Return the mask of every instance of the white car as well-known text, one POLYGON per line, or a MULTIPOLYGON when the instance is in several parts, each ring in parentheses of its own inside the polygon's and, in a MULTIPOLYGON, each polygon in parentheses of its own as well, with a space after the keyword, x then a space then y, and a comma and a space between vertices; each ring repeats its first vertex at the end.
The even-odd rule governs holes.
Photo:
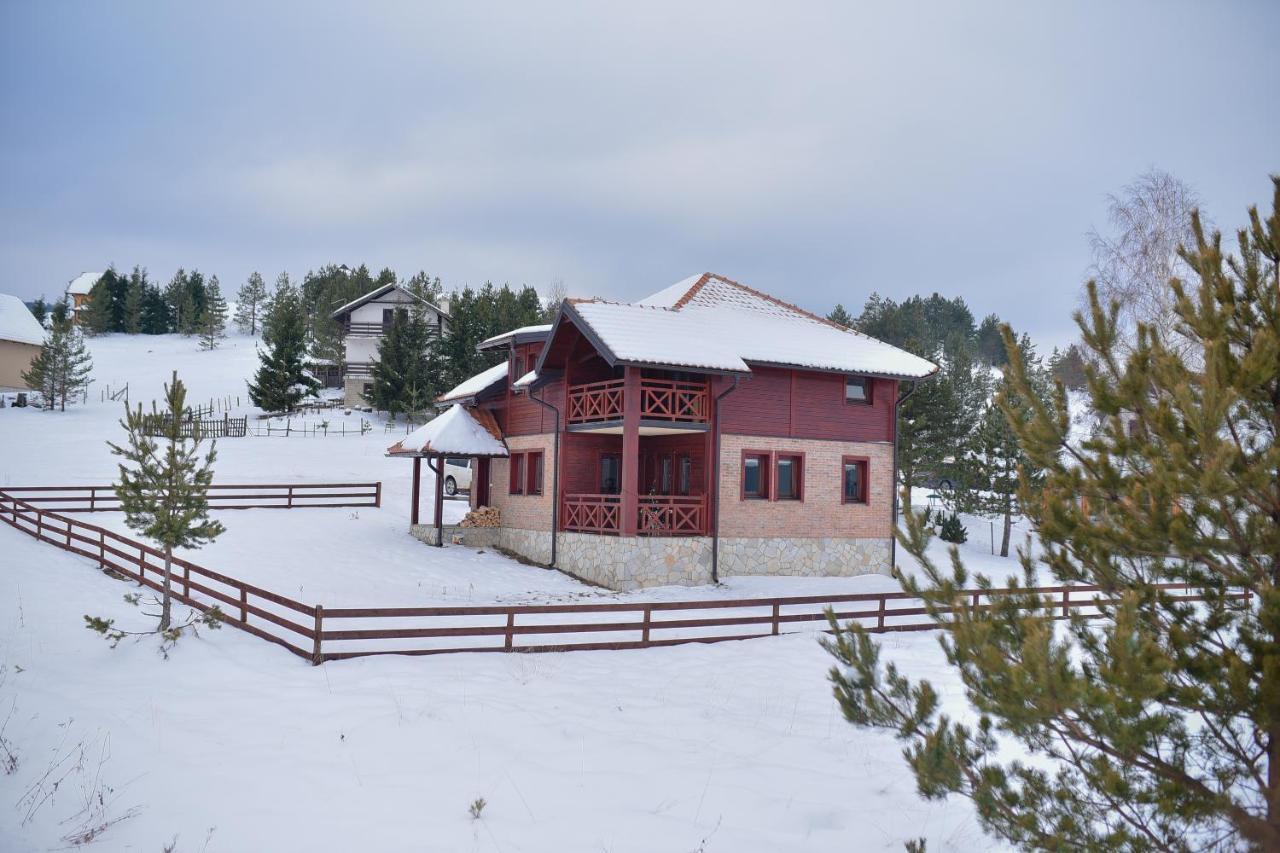
POLYGON ((444 493, 449 496, 455 496, 460 490, 469 491, 471 487, 472 475, 469 458, 450 458, 446 457, 444 471, 445 476, 444 485, 444 493))

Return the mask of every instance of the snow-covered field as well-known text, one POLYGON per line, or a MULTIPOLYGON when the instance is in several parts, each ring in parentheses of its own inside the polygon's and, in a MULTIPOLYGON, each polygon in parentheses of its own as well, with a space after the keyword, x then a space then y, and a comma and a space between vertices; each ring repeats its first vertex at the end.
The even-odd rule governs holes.
MULTIPOLYGON (((931 850, 991 849, 966 802, 921 803, 893 738, 854 730, 841 720, 824 675, 831 661, 811 635, 641 651, 364 659, 315 667, 232 628, 186 638, 166 662, 150 640, 112 648, 82 626, 85 613, 139 626, 143 617, 120 598, 130 588, 99 574, 88 562, 0 527, 0 735, 18 757, 16 772, 0 776, 0 850, 62 849, 78 830, 124 816, 92 843, 103 850, 157 850, 177 836, 177 850, 420 850, 603 851, 900 850, 904 839, 925 836, 931 850), (477 820, 467 807, 480 796, 488 803, 477 820)), ((430 549, 407 534, 409 464, 382 454, 395 439, 375 418, 374 432, 358 438, 236 438, 219 442, 220 482, 383 481, 382 509, 223 512, 228 533, 195 556, 200 563, 300 599, 341 606, 573 599, 607 594, 556 572, 463 548, 430 549)), ((9 485, 109 483, 116 471, 104 441, 119 437, 120 404, 100 403, 96 385, 87 404, 61 413, 0 410, 0 483, 9 485)), ((150 402, 176 366, 194 400, 240 395, 255 363, 253 340, 234 336, 218 352, 201 352, 193 339, 112 336, 91 341, 98 383, 130 386, 132 400, 150 402)), ((892 579, 872 579, 736 579, 722 588, 663 589, 634 594, 657 599, 896 590, 892 579)), ((954 706, 959 693, 931 633, 885 636, 886 654, 914 677, 929 677, 954 706)), ((1017 570, 1014 561, 991 558, 984 524, 970 526, 969 565, 1000 577, 1017 570)), ((120 517, 101 513, 93 521, 120 527, 120 517)), ((450 520, 466 509, 460 502, 446 504, 450 520)))

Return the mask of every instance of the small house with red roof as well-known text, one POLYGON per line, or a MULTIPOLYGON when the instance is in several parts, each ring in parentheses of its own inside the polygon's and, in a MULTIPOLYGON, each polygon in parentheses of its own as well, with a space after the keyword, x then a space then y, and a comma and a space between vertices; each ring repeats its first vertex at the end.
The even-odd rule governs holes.
POLYGON ((623 590, 663 584, 705 584, 733 575, 824 576, 890 572, 893 560, 896 409, 905 385, 936 373, 935 364, 715 273, 690 277, 635 303, 566 299, 551 325, 520 328, 485 341, 480 349, 506 354, 506 361, 470 379, 438 399, 491 414, 510 455, 475 460, 471 503, 499 508, 501 528, 461 533, 612 588, 623 590))

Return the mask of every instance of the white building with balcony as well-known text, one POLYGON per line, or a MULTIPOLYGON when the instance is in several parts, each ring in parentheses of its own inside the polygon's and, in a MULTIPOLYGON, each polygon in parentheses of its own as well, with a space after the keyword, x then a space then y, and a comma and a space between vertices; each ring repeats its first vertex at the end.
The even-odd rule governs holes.
POLYGON ((450 319, 446 309, 420 299, 405 288, 393 283, 381 287, 337 309, 332 316, 342 327, 344 346, 344 358, 341 367, 341 378, 345 404, 353 406, 366 405, 365 397, 372 389, 372 368, 377 359, 378 342, 390 329, 397 312, 406 313, 416 305, 425 306, 428 313, 428 322, 436 334, 447 334, 450 319))

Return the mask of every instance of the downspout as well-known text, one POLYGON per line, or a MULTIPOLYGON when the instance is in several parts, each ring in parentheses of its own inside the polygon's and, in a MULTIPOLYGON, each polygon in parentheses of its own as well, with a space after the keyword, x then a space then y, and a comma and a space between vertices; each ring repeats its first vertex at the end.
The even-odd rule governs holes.
POLYGON ((894 408, 894 421, 892 495, 891 559, 891 571, 896 572, 896 552, 899 506, 898 476, 899 472, 898 457, 899 427, 899 407, 915 393, 918 387, 918 383, 912 381, 910 390, 895 399, 894 408))
POLYGON ((719 583, 718 564, 721 481, 720 470, 721 426, 721 401, 738 387, 740 377, 735 374, 733 384, 715 397, 713 445, 714 467, 713 471, 714 503, 712 537, 711 577, 713 583, 719 583))
POLYGON ((439 455, 435 457, 437 465, 433 467, 431 457, 427 457, 428 468, 435 474, 435 496, 433 500, 433 512, 437 513, 436 525, 437 538, 436 547, 443 547, 443 511, 440 505, 444 462, 444 456, 439 455))
POLYGON ((553 412, 555 419, 555 428, 553 442, 552 499, 551 524, 551 555, 550 566, 555 569, 557 562, 558 518, 559 507, 558 498, 558 485, 560 438, 560 410, 552 404, 541 399, 534 394, 532 386, 529 390, 530 399, 553 412))

